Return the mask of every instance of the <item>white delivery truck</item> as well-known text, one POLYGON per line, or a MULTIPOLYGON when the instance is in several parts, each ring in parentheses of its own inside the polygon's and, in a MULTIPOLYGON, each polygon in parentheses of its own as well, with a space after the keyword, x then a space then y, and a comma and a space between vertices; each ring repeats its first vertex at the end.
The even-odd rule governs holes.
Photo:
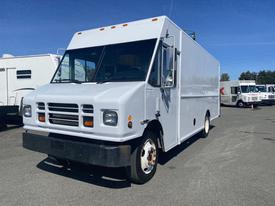
POLYGON ((275 103, 275 99, 274 88, 273 86, 263 85, 256 85, 256 88, 260 95, 261 101, 262 104, 267 105, 273 105, 275 103))
POLYGON ((220 86, 221 103, 222 105, 235 106, 241 107, 255 105, 253 106, 257 106, 261 101, 260 95, 259 94, 256 90, 256 84, 254 80, 234 80, 230 81, 221 81, 220 86))
POLYGON ((153 18, 89 30, 77 32, 73 37, 50 84, 42 87, 28 95, 24 99, 24 121, 23 146, 27 149, 44 153, 61 160, 75 161, 91 164, 110 167, 125 167, 129 173, 129 177, 133 182, 142 184, 152 178, 155 173, 157 166, 159 151, 168 151, 198 132, 207 137, 210 127, 210 121, 220 116, 219 87, 219 62, 175 24, 165 16, 153 18))
POLYGON ((5 54, 0 60, 0 121, 0 125, 5 125, 6 120, 7 116, 11 116, 15 117, 19 115, 21 108, 22 99, 25 95, 34 90, 39 86, 49 83, 58 65, 60 56, 51 54, 34 55, 24 56, 14 56, 5 54))

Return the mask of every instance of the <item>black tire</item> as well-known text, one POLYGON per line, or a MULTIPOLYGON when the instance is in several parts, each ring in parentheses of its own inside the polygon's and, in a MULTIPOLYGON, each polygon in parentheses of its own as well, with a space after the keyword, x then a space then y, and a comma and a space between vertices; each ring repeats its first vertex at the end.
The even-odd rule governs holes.
POLYGON ((243 108, 244 106, 244 102, 240 100, 240 101, 237 102, 237 106, 240 108, 243 108))
MULTIPOLYGON (((158 158, 159 153, 157 143, 157 139, 156 135, 152 132, 146 132, 146 133, 141 141, 138 145, 133 151, 131 155, 131 160, 130 175, 129 179, 134 183, 139 184, 143 184, 149 181, 155 174, 157 168, 158 158), (156 149, 155 150, 153 155, 155 159, 154 160, 154 165, 150 165, 150 170, 146 171, 143 169, 141 164, 142 158, 145 154, 144 146, 148 144, 154 144, 156 149), (145 173, 148 172, 150 173, 145 173)), ((146 159, 149 161, 149 155, 146 159)))
POLYGON ((201 137, 204 138, 206 138, 208 136, 210 129, 210 118, 209 114, 206 114, 204 122, 204 127, 201 133, 201 137))

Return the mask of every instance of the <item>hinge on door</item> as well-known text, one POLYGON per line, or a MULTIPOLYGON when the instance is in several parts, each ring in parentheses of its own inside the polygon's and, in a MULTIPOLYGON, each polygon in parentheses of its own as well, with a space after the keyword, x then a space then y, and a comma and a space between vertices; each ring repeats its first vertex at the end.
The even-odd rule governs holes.
POLYGON ((157 111, 157 113, 155 115, 158 120, 158 117, 160 117, 160 111, 157 111))

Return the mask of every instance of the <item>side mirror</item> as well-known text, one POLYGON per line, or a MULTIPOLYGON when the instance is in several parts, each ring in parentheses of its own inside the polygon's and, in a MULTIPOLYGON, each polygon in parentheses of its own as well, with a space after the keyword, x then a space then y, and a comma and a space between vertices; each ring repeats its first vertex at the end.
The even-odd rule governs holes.
POLYGON ((167 76, 165 77, 167 78, 163 77, 162 82, 162 87, 165 88, 169 88, 174 86, 174 76, 173 74, 174 70, 172 69, 171 68, 168 72, 167 76))
POLYGON ((239 95, 242 93, 239 91, 236 93, 239 95))

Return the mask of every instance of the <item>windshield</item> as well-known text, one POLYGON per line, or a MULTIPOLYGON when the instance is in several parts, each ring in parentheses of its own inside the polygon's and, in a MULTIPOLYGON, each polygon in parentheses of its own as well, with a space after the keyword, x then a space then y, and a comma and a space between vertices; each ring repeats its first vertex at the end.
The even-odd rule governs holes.
POLYGON ((152 40, 147 40, 102 46, 89 48, 71 50, 67 50, 52 80, 52 83, 65 83, 72 82, 76 83, 93 82, 122 81, 145 81, 148 69, 153 52, 156 43, 156 39, 150 39, 152 40))
POLYGON ((244 85, 242 86, 241 87, 242 94, 243 93, 256 92, 257 90, 256 91, 256 86, 254 85, 244 85))
POLYGON ((268 92, 270 92, 274 93, 275 91, 275 87, 271 86, 268 87, 268 92))
POLYGON ((264 86, 256 86, 257 91, 260 92, 266 92, 266 87, 264 86))

